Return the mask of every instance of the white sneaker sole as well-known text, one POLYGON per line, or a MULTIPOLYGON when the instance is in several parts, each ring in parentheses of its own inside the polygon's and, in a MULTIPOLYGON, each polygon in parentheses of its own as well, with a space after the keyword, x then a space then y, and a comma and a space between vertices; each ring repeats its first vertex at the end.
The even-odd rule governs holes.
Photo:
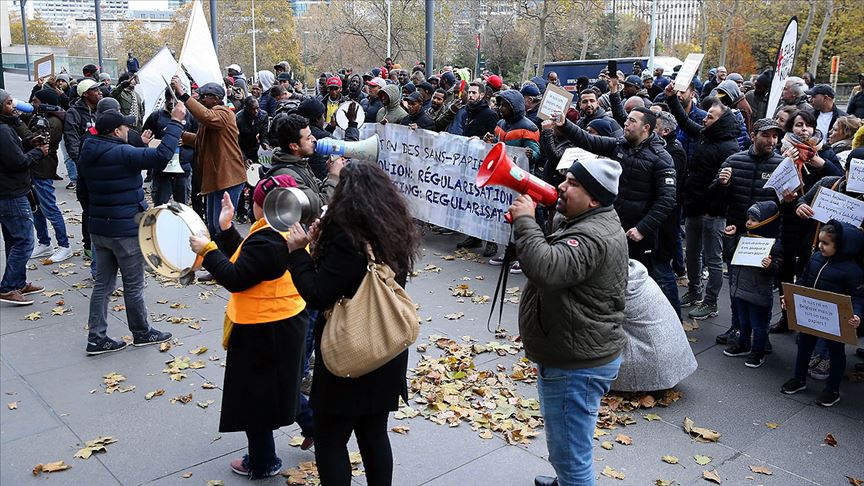
POLYGON ((45 251, 31 255, 30 259, 34 259, 46 256, 51 256, 55 252, 51 249, 49 249, 45 250, 45 251))
POLYGON ((33 300, 27 301, 21 301, 9 300, 0 298, 0 302, 14 305, 21 306, 31 305, 35 302, 33 300))
POLYGON ((50 258, 48 259, 53 263, 58 263, 69 259, 73 257, 73 252, 69 251, 65 257, 60 258, 56 258, 56 253, 52 254, 50 258))

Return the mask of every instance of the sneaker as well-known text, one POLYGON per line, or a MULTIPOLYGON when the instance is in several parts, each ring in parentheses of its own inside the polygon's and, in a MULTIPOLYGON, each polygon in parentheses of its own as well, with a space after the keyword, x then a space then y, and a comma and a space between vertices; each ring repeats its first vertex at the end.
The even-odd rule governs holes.
POLYGON ((484 257, 491 257, 495 256, 498 252, 498 246, 496 243, 492 242, 487 242, 484 249, 483 254, 484 257))
POLYGON ((822 381, 827 380, 829 376, 830 366, 830 359, 822 359, 812 370, 808 370, 808 374, 811 378, 822 381))
POLYGON ((53 251, 51 245, 44 245, 40 243, 36 245, 36 246, 31 254, 30 259, 38 258, 44 256, 51 255, 53 251))
POLYGON ((745 366, 752 368, 757 368, 761 366, 765 361, 764 353, 757 352, 753 351, 753 352, 749 353, 747 358, 745 362, 745 366))
POLYGON ((702 295, 688 291, 680 300, 680 304, 682 308, 687 307, 696 306, 702 303, 703 299, 702 295))
POLYGON ((483 245, 483 241, 478 238, 470 236, 464 240, 456 244, 456 248, 459 249, 466 248, 464 249, 478 248, 483 245))
POLYGON ((147 332, 139 335, 135 335, 133 341, 133 346, 137 347, 161 343, 169 340, 172 338, 172 334, 168 332, 161 332, 151 327, 147 332))
POLYGON ((737 357, 746 356, 751 353, 751 349, 748 347, 744 347, 737 343, 730 346, 723 351, 723 354, 728 357, 737 357))
POLYGON ((21 306, 34 304, 33 300, 24 296, 21 292, 17 290, 13 290, 5 293, 0 293, 0 302, 21 306))
POLYGON ((718 314, 717 304, 707 304, 703 302, 697 306, 697 308, 688 312, 688 316, 693 319, 702 320, 712 317, 716 317, 718 314))
POLYGON ((491 265, 495 266, 499 266, 503 265, 504 257, 503 255, 499 255, 490 259, 488 262, 491 265))
POLYGON ((44 287, 35 285, 29 282, 23 288, 18 291, 25 296, 34 294, 42 292, 44 289, 44 287))
POLYGON ((511 266, 510 271, 511 274, 521 274, 523 273, 519 262, 516 262, 511 266))
POLYGON ((72 257, 73 255, 71 248, 67 247, 58 247, 56 251, 48 259, 53 263, 58 263, 66 260, 72 257))
POLYGON ((254 475, 248 463, 248 454, 240 458, 231 461, 230 465, 233 472, 240 475, 248 477, 251 479, 256 479, 275 476, 280 473, 282 466, 282 461, 277 457, 273 465, 262 475, 254 475))
POLYGON ((792 378, 782 385, 781 390, 783 394, 791 395, 797 393, 806 389, 806 382, 802 381, 795 378, 792 378))
POLYGON ((788 321, 781 319, 769 327, 769 334, 777 334, 789 332, 790 330, 788 326, 788 321))
POLYGON ((704 282, 704 280, 708 280, 709 276, 709 270, 706 268, 702 270, 701 274, 701 278, 704 282))
POLYGON ((71 181, 64 187, 67 189, 68 189, 72 190, 76 188, 76 183, 75 181, 71 181))
POLYGON ((715 343, 725 345, 735 342, 737 343, 739 332, 736 328, 730 327, 727 331, 720 335, 715 338, 715 343))
POLYGON ((840 399, 840 395, 838 392, 832 391, 826 389, 821 392, 815 401, 816 404, 825 407, 830 407, 837 403, 840 399))
POLYGON ((92 342, 88 341, 86 352, 88 356, 98 355, 118 351, 123 349, 128 345, 124 340, 116 341, 110 337, 106 337, 97 342, 92 342))

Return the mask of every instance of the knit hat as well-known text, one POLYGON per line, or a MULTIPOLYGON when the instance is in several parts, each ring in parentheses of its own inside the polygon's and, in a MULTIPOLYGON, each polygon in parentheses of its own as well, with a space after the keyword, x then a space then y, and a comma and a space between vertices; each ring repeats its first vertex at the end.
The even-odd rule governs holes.
POLYGON ((545 79, 541 76, 535 76, 529 79, 529 81, 533 82, 537 87, 541 95, 544 94, 547 86, 547 83, 545 79))
POLYGON ((100 73, 98 77, 99 81, 103 81, 110 80, 110 75, 107 73, 100 73))
POLYGON ((297 109, 297 114, 311 121, 316 120, 323 116, 326 110, 323 103, 315 98, 307 98, 300 103, 297 109))
POLYGON ((615 127, 613 119, 604 116, 593 119, 592 121, 587 124, 588 128, 593 128, 600 136, 611 137, 617 137, 622 135, 621 131, 615 127))
POLYGON ((265 178, 259 181, 253 192, 253 199, 254 203, 263 208, 265 199, 268 192, 277 187, 297 187, 297 184, 295 180, 291 175, 284 174, 274 176, 265 178))
POLYGON ((779 209, 775 201, 762 201, 754 204, 748 208, 747 213, 748 218, 751 217, 761 222, 766 220, 779 212, 779 209))
POLYGON ((36 98, 42 103, 55 106, 59 105, 59 96, 55 90, 50 88, 43 88, 35 93, 34 96, 36 98))
POLYGON ((486 81, 488 85, 492 87, 494 91, 500 90, 503 84, 503 79, 499 76, 494 74, 489 76, 486 81))
POLYGON ((767 89, 771 86, 773 75, 774 74, 772 69, 767 69, 760 74, 757 78, 754 83, 755 86, 761 86, 767 89))
POLYGON ((96 109, 96 113, 99 114, 105 112, 109 110, 115 110, 120 111, 120 103, 114 98, 108 97, 100 100, 97 104, 96 109))
POLYGON ((619 178, 622 172, 622 168, 618 162, 610 159, 594 159, 596 160, 580 161, 574 162, 568 170, 579 182, 591 196, 603 206, 608 206, 612 205, 617 197, 618 191, 619 178))
POLYGON ((759 236, 767 238, 776 238, 780 232, 781 222, 779 208, 776 202, 770 201, 762 201, 754 204, 748 208, 747 216, 755 219, 760 222, 754 225, 747 225, 747 233, 751 235, 759 236))
POLYGON ((11 93, 3 89, 0 89, 0 105, 4 104, 8 100, 7 99, 12 97, 11 93))
POLYGON ((56 75, 56 80, 62 80, 68 83, 70 82, 70 77, 68 74, 64 73, 61 73, 56 75))
POLYGON ((521 87, 520 93, 525 97, 531 96, 532 97, 540 96, 540 91, 536 84, 532 82, 527 82, 521 87))

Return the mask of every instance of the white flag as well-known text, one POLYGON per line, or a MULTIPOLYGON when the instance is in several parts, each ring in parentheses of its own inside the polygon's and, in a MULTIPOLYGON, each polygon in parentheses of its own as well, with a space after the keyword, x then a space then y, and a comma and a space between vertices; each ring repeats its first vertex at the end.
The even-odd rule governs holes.
POLYGON ((199 86, 209 83, 216 83, 224 87, 224 81, 205 15, 200 0, 195 0, 192 7, 183 47, 179 61, 186 69, 190 75, 199 86))
POLYGON ((190 91, 190 83, 184 72, 178 69, 179 64, 174 58, 167 47, 164 47, 137 72, 138 82, 135 88, 136 92, 143 98, 145 109, 142 119, 146 120, 150 113, 162 106, 166 87, 165 80, 169 82, 174 74, 179 76, 186 92, 190 91))
POLYGON ((766 116, 772 118, 778 105, 785 82, 791 73, 794 63, 796 55, 797 30, 798 26, 797 17, 792 17, 787 25, 782 38, 776 59, 774 69, 774 73, 767 107, 766 116))

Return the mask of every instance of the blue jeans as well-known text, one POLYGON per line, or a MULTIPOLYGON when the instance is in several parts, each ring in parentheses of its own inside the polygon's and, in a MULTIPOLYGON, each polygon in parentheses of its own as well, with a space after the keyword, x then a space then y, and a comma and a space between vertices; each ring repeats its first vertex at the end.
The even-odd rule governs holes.
POLYGON ((686 257, 686 266, 689 283, 688 290, 691 294, 702 295, 703 290, 701 274, 703 265, 708 268, 709 276, 705 289, 704 304, 716 305, 719 293, 723 284, 723 241, 722 237, 726 219, 720 217, 702 216, 688 216, 685 221, 685 236, 687 252, 686 257))
MULTIPOLYGON (((173 197, 174 201, 183 204, 189 204, 191 188, 190 176, 182 174, 173 174, 155 173, 153 176, 152 187, 153 205, 158 206, 167 203, 173 197)), ((221 200, 220 202, 220 211, 221 209, 221 200)))
POLYGON ((813 354, 814 356, 818 356, 823 359, 828 359, 829 355, 827 343, 827 340, 823 338, 818 338, 817 342, 814 349, 813 354))
POLYGON ((307 310, 309 318, 308 321, 308 327, 306 337, 306 343, 305 354, 303 364, 303 376, 306 376, 310 370, 310 362, 312 354, 314 350, 314 332, 315 324, 321 311, 308 309, 307 310))
POLYGON ((304 437, 314 437, 315 431, 313 412, 309 404, 309 399, 301 392, 298 393, 299 398, 297 414, 294 421, 301 427, 301 435, 304 437))
POLYGON ((116 276, 119 268, 122 277, 128 326, 133 335, 139 335, 147 332, 150 328, 147 318, 147 311, 143 296, 144 284, 144 259, 137 237, 110 237, 99 235, 92 235, 94 261, 98 259, 95 284, 91 296, 88 321, 89 327, 88 340, 95 343, 106 337, 108 324, 107 319, 108 300, 116 285, 116 276))
POLYGON ((67 234, 65 222, 56 201, 54 187, 52 179, 43 179, 33 177, 32 184, 40 208, 33 215, 36 232, 39 244, 50 245, 51 241, 46 222, 50 221, 55 233, 58 245, 65 248, 70 246, 67 234))
POLYGON ((672 268, 671 260, 664 260, 652 255, 652 266, 651 277, 654 279, 680 319, 681 315, 681 309, 680 300, 675 273, 672 268))
POLYGON ((0 285, 0 294, 24 288, 26 284, 26 266, 35 245, 35 240, 33 232, 33 215, 29 201, 26 196, 0 199, 0 228, 2 232, 6 257, 6 267, 0 285))
POLYGON ((211 238, 222 232, 219 226, 219 216, 221 212, 221 207, 223 194, 227 192, 235 208, 238 206, 239 198, 245 183, 242 183, 225 189, 217 190, 206 195, 206 222, 211 238))
POLYGON ((71 182, 76 182, 78 177, 77 166, 74 160, 70 159, 65 159, 65 165, 67 169, 67 173, 68 177, 71 182))
POLYGON ((770 323, 772 308, 771 306, 762 306, 751 303, 739 298, 734 298, 732 304, 736 308, 737 312, 740 333, 738 341, 739 346, 750 349, 754 352, 763 353, 768 339, 768 330, 770 323), (752 346, 751 343, 751 332, 752 334, 752 346))
POLYGON ((601 399, 617 377, 621 361, 620 355, 610 363, 593 368, 573 369, 555 368, 539 365, 538 386, 541 410, 544 420, 549 459, 557 473, 559 486, 593 486, 595 482, 592 454, 594 433, 601 399))

